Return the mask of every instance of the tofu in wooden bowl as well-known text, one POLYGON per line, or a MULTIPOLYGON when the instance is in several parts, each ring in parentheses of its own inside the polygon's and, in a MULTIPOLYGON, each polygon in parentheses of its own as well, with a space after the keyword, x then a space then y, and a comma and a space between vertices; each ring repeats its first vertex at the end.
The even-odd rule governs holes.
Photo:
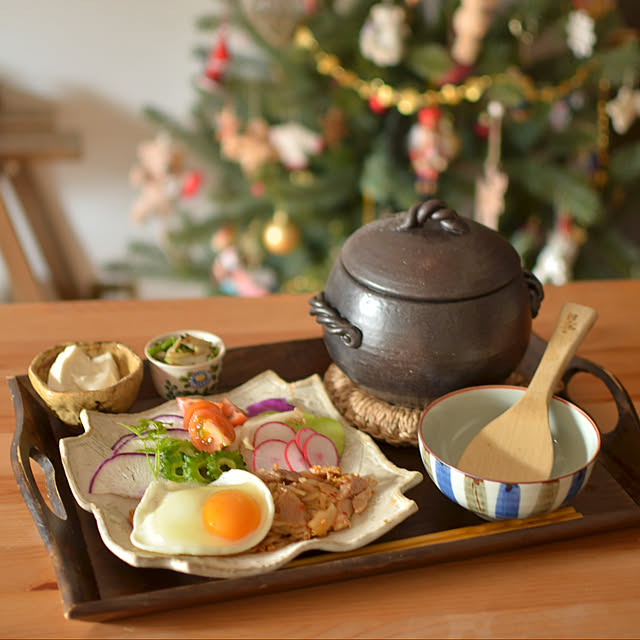
POLYGON ((52 411, 66 424, 75 425, 80 424, 80 414, 83 409, 114 413, 125 412, 132 406, 138 395, 144 372, 142 359, 129 347, 119 342, 99 341, 84 343, 70 343, 53 346, 37 355, 32 361, 28 370, 28 377, 34 389, 52 411))

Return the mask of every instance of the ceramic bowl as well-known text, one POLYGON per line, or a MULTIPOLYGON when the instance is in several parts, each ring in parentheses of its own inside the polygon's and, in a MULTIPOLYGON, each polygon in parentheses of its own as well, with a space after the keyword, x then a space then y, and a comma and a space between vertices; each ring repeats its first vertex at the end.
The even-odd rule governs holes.
POLYGON ((218 336, 210 332, 199 330, 179 330, 166 333, 155 337, 146 344, 144 352, 149 362, 152 381, 156 390, 161 397, 168 400, 181 396, 198 395, 209 395, 213 393, 218 383, 222 370, 222 365, 226 350, 223 340, 218 336), (149 349, 158 343, 163 342, 169 338, 187 334, 209 342, 217 348, 217 355, 201 363, 180 365, 168 364, 149 354, 149 349))
POLYGON ((422 413, 418 430, 420 454, 428 475, 444 495, 461 506, 488 520, 534 517, 550 512, 572 500, 588 482, 600 448, 600 433, 594 422, 584 411, 562 398, 554 397, 550 405, 550 423, 554 444, 554 466, 549 480, 538 482, 506 483, 467 474, 456 467, 457 462, 468 444, 481 428, 514 404, 525 392, 525 388, 505 385, 491 385, 467 388, 449 393, 431 403, 422 413))
POLYGON ((144 370, 142 360, 130 347, 117 342, 99 341, 87 343, 70 343, 53 346, 37 355, 32 361, 28 370, 28 377, 34 389, 52 411, 66 424, 75 425, 80 424, 80 414, 83 409, 115 413, 125 412, 132 406, 137 397, 142 380, 144 370), (116 361, 121 377, 117 383, 102 389, 90 391, 55 391, 48 386, 49 371, 56 358, 70 344, 75 344, 92 358, 109 351, 116 361))

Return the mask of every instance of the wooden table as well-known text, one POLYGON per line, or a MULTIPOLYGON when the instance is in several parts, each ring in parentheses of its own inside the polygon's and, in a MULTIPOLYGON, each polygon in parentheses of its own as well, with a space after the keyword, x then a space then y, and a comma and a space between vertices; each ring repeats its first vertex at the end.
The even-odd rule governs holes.
MULTIPOLYGON (((1 555, 0 607, 2 637, 177 637, 539 637, 637 637, 640 629, 640 528, 634 528, 381 575, 355 579, 279 593, 101 623, 65 619, 50 559, 20 493, 9 463, 9 449, 16 419, 5 377, 26 372, 31 358, 43 348, 68 340, 121 340, 141 353, 148 337, 173 329, 192 326, 215 330, 231 347, 320 335, 320 328, 308 314, 307 296, 276 295, 261 299, 216 298, 172 301, 80 301, 0 305, 0 385, 0 436, 6 456, 0 481, 1 555)), ((575 282, 563 287, 546 286, 546 296, 533 330, 547 339, 563 302, 569 300, 596 307, 600 316, 578 353, 615 373, 640 408, 640 281, 575 282)), ((583 404, 606 420, 612 404, 601 389, 588 391, 583 404)))

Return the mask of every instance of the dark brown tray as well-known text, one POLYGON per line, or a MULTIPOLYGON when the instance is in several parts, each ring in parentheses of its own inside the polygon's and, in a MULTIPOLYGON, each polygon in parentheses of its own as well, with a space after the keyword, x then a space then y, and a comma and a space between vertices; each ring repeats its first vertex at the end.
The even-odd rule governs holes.
MULTIPOLYGON (((59 456, 58 439, 81 433, 82 429, 69 427, 54 417, 32 388, 26 374, 8 378, 17 422, 11 449, 12 464, 17 483, 53 562, 67 618, 103 620, 180 607, 208 603, 329 582, 347 575, 355 577, 392 571, 590 534, 640 523, 640 480, 636 470, 640 455, 640 421, 627 392, 615 377, 589 361, 577 357, 572 360, 565 376, 565 384, 578 372, 592 373, 608 387, 618 408, 618 421, 613 431, 603 435, 600 457, 588 486, 572 503, 547 517, 487 523, 446 499, 428 479, 406 493, 419 504, 419 511, 375 542, 355 553, 339 554, 316 552, 302 556, 282 569, 256 577, 232 579, 212 579, 190 576, 168 570, 134 568, 121 561, 103 545, 93 515, 79 508, 71 494, 59 456), (31 461, 41 466, 47 487, 45 499, 32 473, 31 461)), ((220 391, 231 389, 266 369, 274 369, 284 380, 293 381, 315 373, 323 374, 330 362, 321 338, 232 349, 227 353, 220 391)), ((423 471, 417 448, 379 444, 386 456, 401 467, 423 471)), ((528 378, 534 370, 546 343, 534 335, 519 369, 528 378)), ((146 370, 139 397, 131 411, 139 411, 160 403, 146 370)))

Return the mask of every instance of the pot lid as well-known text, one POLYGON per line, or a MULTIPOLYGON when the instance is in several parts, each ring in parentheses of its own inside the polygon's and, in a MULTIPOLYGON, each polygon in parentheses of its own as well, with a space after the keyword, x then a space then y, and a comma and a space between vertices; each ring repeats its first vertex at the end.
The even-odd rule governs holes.
POLYGON ((361 227, 346 240, 341 253, 341 261, 347 272, 364 286, 380 293, 416 300, 461 300, 485 295, 502 287, 522 273, 520 257, 510 243, 497 232, 471 219, 460 216, 437 199, 415 204, 407 211, 377 220, 361 227))

